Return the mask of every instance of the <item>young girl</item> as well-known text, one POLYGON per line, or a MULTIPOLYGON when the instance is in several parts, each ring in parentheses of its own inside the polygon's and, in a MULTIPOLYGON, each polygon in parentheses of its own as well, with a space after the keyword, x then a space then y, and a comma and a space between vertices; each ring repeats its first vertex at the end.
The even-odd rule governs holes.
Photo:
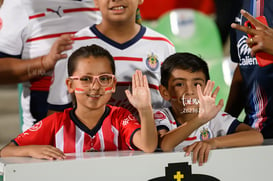
POLYGON ((132 93, 126 89, 126 94, 130 102, 138 111, 142 126, 129 111, 123 108, 107 105, 107 103, 111 97, 112 93, 115 92, 116 80, 114 75, 115 69, 113 58, 108 51, 96 45, 81 47, 71 55, 68 61, 68 72, 69 76, 66 81, 67 86, 69 93, 74 94, 75 102, 74 108, 68 108, 63 112, 54 114, 44 119, 17 137, 12 142, 2 149, 1 154, 2 157, 13 156, 27 156, 46 159, 64 159, 66 153, 93 151, 103 151, 118 150, 139 149, 148 152, 152 152, 156 149, 157 143, 157 135, 152 112, 151 100, 150 93, 146 76, 143 76, 141 72, 137 70, 132 79, 132 93))

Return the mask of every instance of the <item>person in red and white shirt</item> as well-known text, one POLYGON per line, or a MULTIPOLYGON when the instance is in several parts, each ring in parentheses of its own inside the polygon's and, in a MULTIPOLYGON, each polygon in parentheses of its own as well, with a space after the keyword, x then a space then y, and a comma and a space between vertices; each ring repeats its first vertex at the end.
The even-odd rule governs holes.
POLYGON ((148 152, 153 152, 157 146, 157 133, 153 117, 153 112, 151 104, 151 97, 146 76, 137 69, 132 78, 132 93, 126 89, 126 94, 130 102, 138 111, 141 123, 127 110, 121 107, 112 106, 107 104, 116 87, 115 70, 115 66, 113 58, 108 51, 96 45, 92 45, 80 48, 73 53, 69 59, 68 64, 68 70, 69 76, 66 80, 69 93, 73 94, 75 104, 73 108, 67 108, 64 112, 53 114, 39 122, 16 138, 9 144, 3 148, 0 154, 1 157, 16 156, 29 156, 37 158, 52 159, 65 159, 65 153, 77 153, 89 151, 111 151, 118 150, 139 149, 148 152))
POLYGON ((263 140, 262 134, 256 130, 245 124, 240 122, 235 118, 221 111, 223 104, 223 99, 215 106, 217 93, 219 92, 219 86, 213 92, 214 82, 209 80, 209 70, 206 62, 199 57, 190 53, 177 53, 168 57, 161 66, 161 79, 160 92, 163 98, 171 103, 171 107, 155 110, 154 117, 160 137, 159 142, 160 148, 164 151, 185 151, 187 156, 193 151, 193 164, 198 160, 200 165, 207 161, 210 150, 218 148, 245 146, 262 144, 263 140))
MULTIPOLYGON (((46 116, 48 107, 47 100, 48 92, 52 77, 52 71, 57 61, 67 56, 59 55, 55 56, 54 52, 50 52, 51 47, 61 34, 72 34, 84 27, 88 25, 97 23, 101 21, 100 11, 94 7, 93 0, 84 0, 80 1, 70 0, 5 0, 0 10, 0 16, 2 23, 2 27, 0 31, 0 84, 6 84, 22 82, 22 91, 19 96, 20 107, 22 110, 22 131, 24 131, 46 116)), ((72 47, 68 46, 62 49, 59 49, 57 53, 72 47)))
MULTIPOLYGON (((152 96, 152 104, 153 108, 158 108, 165 107, 166 105, 159 92, 158 87, 160 83, 160 66, 165 59, 167 57, 175 52, 174 45, 163 35, 135 22, 136 12, 138 5, 144 1, 141 0, 111 1, 105 0, 94 0, 96 6, 100 9, 102 16, 102 23, 86 27, 77 32, 74 39, 73 50, 66 52, 69 56, 72 51, 82 46, 93 44, 99 45, 107 49, 113 55, 117 69, 116 74, 118 82, 117 83, 117 90, 113 95, 109 103, 116 106, 121 106, 129 110, 135 115, 136 112, 129 102, 124 92, 126 89, 130 88, 131 82, 131 78, 136 69, 140 70, 147 76, 152 96)), ((66 108, 71 107, 71 98, 67 91, 64 81, 67 77, 67 60, 62 60, 57 63, 54 70, 54 79, 51 85, 48 99, 49 107, 49 112, 63 111, 66 108)))

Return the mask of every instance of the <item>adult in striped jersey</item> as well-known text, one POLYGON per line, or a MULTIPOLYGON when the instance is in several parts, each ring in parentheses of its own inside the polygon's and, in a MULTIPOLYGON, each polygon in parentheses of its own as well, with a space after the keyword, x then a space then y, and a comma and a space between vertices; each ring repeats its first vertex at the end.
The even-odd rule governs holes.
MULTIPOLYGON (((99 24, 87 27, 76 33, 74 40, 73 49, 67 53, 69 55, 76 48, 92 44, 97 44, 107 49, 113 56, 116 64, 117 70, 116 74, 118 82, 117 83, 117 89, 109 102, 112 105, 121 106, 129 110, 135 114, 137 113, 134 108, 129 102, 124 92, 131 85, 131 78, 136 69, 140 70, 147 76, 152 96, 152 106, 156 108, 164 106, 164 102, 159 93, 158 88, 160 81, 160 66, 164 59, 175 52, 173 44, 164 36, 148 28, 138 24, 135 21, 137 6, 143 2, 143 0, 127 0, 121 1, 95 0, 95 3, 102 13, 102 22, 99 24)), ((67 68, 66 61, 59 61, 55 66, 53 83, 50 88, 49 98, 48 96, 49 108, 52 111, 62 111, 66 108, 71 106, 71 98, 69 94, 67 94, 67 89, 64 82, 67 77, 67 68)))
MULTIPOLYGON (((242 8, 255 17, 264 16, 268 24, 267 29, 256 24, 253 25, 259 30, 261 30, 261 35, 255 35, 252 31, 253 38, 248 37, 247 33, 232 28, 230 39, 231 44, 230 50, 232 62, 238 63, 234 73, 228 100, 225 111, 234 116, 238 116, 244 108, 245 116, 244 122, 254 128, 258 129, 263 135, 265 139, 273 138, 273 86, 271 83, 273 80, 273 64, 269 64, 265 66, 260 66, 256 56, 258 52, 264 51, 271 54, 270 49, 266 49, 266 42, 262 42, 258 43, 259 40, 266 38, 267 42, 273 39, 272 38, 260 36, 262 35, 271 34, 272 31, 267 31, 268 27, 272 30, 273 26, 273 1, 271 0, 263 1, 265 0, 244 0, 242 8), (260 45, 264 46, 264 49, 260 49, 260 45), (250 49, 249 45, 253 46, 250 49)), ((235 23, 243 26, 247 20, 245 11, 241 12, 235 19, 235 23)), ((272 49, 272 43, 268 44, 272 49)))
POLYGON ((23 90, 20 96, 20 101, 23 112, 23 123, 22 130, 25 130, 47 115, 47 100, 48 92, 51 80, 52 71, 57 60, 67 56, 59 54, 62 50, 72 48, 69 44, 71 40, 68 40, 68 46, 62 46, 59 50, 47 55, 52 45, 60 35, 68 33, 73 33, 86 26, 93 23, 97 23, 101 21, 101 16, 97 8, 94 8, 93 0, 78 1, 68 0, 5 0, 0 11, 0 15, 2 23, 2 27, 0 31, 0 84, 23 82, 23 90))
POLYGON ((52 159, 65 159, 65 153, 77 153, 89 151, 111 151, 120 150, 139 149, 148 152, 153 152, 157 146, 157 133, 155 128, 151 103, 150 91, 146 76, 142 75, 141 71, 137 70, 132 79, 132 93, 127 89, 126 94, 130 102, 138 111, 141 122, 141 126, 137 119, 127 110, 121 107, 106 105, 115 89, 116 83, 115 75, 115 66, 113 58, 108 51, 96 45, 81 47, 72 54, 68 61, 68 65, 69 77, 66 81, 69 93, 74 94, 75 102, 74 109, 70 108, 61 113, 56 113, 44 119, 25 132, 21 134, 16 138, 7 146, 3 148, 0 157, 13 156, 29 156, 37 158, 52 159))
POLYGON ((184 150, 188 156, 193 151, 193 163, 197 162, 197 158, 200 165, 208 160, 208 156, 211 149, 255 145, 261 144, 263 140, 262 134, 249 126, 240 122, 235 118, 221 111, 223 104, 223 99, 215 106, 215 100, 220 87, 217 87, 213 93, 214 82, 210 81, 208 67, 205 61, 195 55, 188 53, 177 53, 167 58, 161 66, 161 79, 160 92, 163 98, 170 101, 172 107, 155 110, 154 116, 159 135, 159 146, 164 151, 180 151, 184 150))

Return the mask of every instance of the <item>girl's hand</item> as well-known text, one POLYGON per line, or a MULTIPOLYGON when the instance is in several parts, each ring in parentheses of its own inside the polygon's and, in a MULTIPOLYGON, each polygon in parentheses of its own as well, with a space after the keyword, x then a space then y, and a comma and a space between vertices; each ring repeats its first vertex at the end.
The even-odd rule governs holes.
POLYGON ((127 97, 130 103, 138 110, 144 110, 149 107, 150 109, 151 105, 151 100, 150 89, 148 85, 147 77, 145 75, 144 76, 140 70, 136 70, 136 71, 132 78, 132 93, 128 90, 125 91, 127 97))
POLYGON ((57 159, 60 160, 65 159, 65 156, 63 152, 57 148, 53 146, 49 145, 31 145, 26 147, 28 147, 29 156, 33 157, 34 158, 45 159, 49 160, 53 160, 57 159))

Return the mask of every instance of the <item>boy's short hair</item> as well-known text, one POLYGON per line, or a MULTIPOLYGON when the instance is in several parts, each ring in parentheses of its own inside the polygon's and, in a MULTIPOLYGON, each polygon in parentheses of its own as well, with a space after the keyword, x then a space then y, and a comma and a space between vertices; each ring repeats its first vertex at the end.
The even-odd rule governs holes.
POLYGON ((93 44, 94 45, 80 47, 80 48, 74 51, 71 55, 68 60, 68 76, 72 76, 77 66, 77 63, 80 58, 87 58, 91 56, 96 57, 106 57, 109 61, 112 71, 113 74, 115 74, 115 65, 114 60, 111 54, 105 49, 97 45, 93 44))
POLYGON ((210 80, 208 66, 206 62, 201 58, 193 54, 189 53, 176 53, 172 55, 171 55, 165 60, 161 66, 161 83, 164 87, 168 88, 168 82, 172 73, 174 69, 178 69, 187 70, 191 72, 196 72, 201 71, 205 74, 206 80, 204 81, 210 80))

